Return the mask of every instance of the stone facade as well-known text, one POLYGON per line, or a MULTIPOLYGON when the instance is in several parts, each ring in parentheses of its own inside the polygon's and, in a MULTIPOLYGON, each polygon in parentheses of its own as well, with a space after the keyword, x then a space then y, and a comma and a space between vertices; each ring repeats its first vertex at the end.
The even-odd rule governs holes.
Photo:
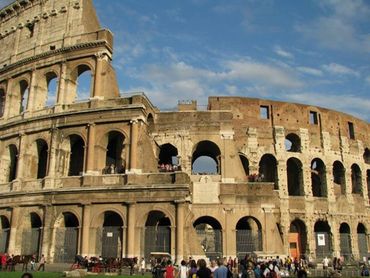
POLYGON ((73 260, 75 254, 110 257, 149 257, 152 252, 167 252, 176 260, 191 257, 243 256, 252 252, 263 255, 308 255, 313 258, 342 255, 347 259, 358 259, 369 254, 370 196, 370 124, 346 114, 318 107, 258 99, 235 97, 210 97, 207 110, 198 112, 196 101, 178 103, 178 111, 160 112, 142 92, 120 97, 114 70, 111 65, 114 38, 110 31, 100 28, 92 3, 87 0, 19 0, 0 10, 0 42, 3 47, 0 56, 0 214, 1 220, 0 251, 15 254, 44 253, 48 261, 65 262, 73 260), (90 90, 84 92, 79 81, 85 73, 90 90), (211 165, 200 170, 202 162, 211 165), (56 94, 52 93, 51 84, 55 84, 56 94))

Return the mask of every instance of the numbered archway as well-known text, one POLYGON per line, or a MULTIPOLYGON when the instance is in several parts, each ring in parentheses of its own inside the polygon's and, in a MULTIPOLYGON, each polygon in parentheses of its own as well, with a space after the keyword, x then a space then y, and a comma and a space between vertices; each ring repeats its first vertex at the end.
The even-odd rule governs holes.
POLYGON ((115 258, 122 257, 122 253, 123 247, 122 249, 123 238, 122 233, 123 225, 123 221, 121 217, 118 213, 111 211, 105 211, 104 214, 104 218, 101 236, 101 256, 104 258, 115 258))

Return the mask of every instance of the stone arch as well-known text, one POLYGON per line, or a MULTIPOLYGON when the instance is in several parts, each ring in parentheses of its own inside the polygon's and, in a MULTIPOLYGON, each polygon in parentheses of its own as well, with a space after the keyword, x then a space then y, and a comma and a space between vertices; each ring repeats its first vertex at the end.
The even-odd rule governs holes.
POLYGON ((319 258, 324 258, 325 256, 329 256, 328 257, 332 255, 332 236, 331 229, 327 221, 319 220, 315 223, 314 228, 314 229, 316 244, 316 257, 319 258))
POLYGON ((220 149, 217 144, 213 142, 208 140, 198 142, 194 147, 194 150, 192 156, 192 173, 215 175, 221 175, 221 153, 220 149))
POLYGON ((246 255, 258 251, 262 251, 263 246, 262 231, 262 226, 260 222, 255 218, 251 216, 247 216, 240 218, 236 225, 236 254, 238 258, 245 258, 246 255))
POLYGON ((57 161, 57 171, 60 176, 80 176, 84 169, 85 144, 83 137, 77 134, 71 134, 65 137, 61 145, 59 158, 57 161))
POLYGON ((122 257, 123 251, 123 231, 124 221, 122 216, 118 212, 111 210, 107 210, 101 213, 99 217, 101 225, 98 229, 98 233, 96 239, 97 253, 101 254, 102 258, 113 258, 122 257))
POLYGON ((15 144, 9 144, 4 150, 4 151, 1 157, 0 163, 2 175, 0 175, 0 179, 1 183, 4 183, 11 182, 16 179, 18 164, 18 149, 15 144))
POLYGON ((151 252, 160 252, 171 253, 171 222, 170 218, 165 215, 165 213, 160 210, 153 210, 148 213, 146 218, 145 227, 144 250, 145 257, 149 258, 151 252))
POLYGON ((6 216, 2 215, 0 215, 0 222, 1 226, 0 237, 0 253, 6 253, 8 249, 10 233, 10 224, 9 220, 6 216))
POLYGON ((369 202, 370 200, 370 170, 369 168, 366 172, 367 178, 366 176, 367 184, 368 196, 369 202))
POLYGON ((264 154, 261 158, 259 164, 259 177, 260 181, 269 182, 274 182, 274 189, 278 189, 277 182, 278 178, 277 177, 277 162, 275 157, 271 154, 264 154))
POLYGON ((333 172, 334 192, 336 196, 337 196, 346 194, 346 190, 345 173, 345 169, 343 165, 340 161, 336 160, 333 164, 333 172))
POLYGON ((41 237, 42 223, 41 217, 35 212, 31 212, 26 214, 23 218, 22 229, 22 237, 21 254, 26 255, 34 255, 39 256, 40 252, 41 237))
POLYGON ((326 167, 324 163, 321 159, 317 158, 316 158, 311 161, 311 181, 312 193, 314 197, 327 197, 327 191, 326 172, 326 167))
POLYGON ((152 114, 153 113, 149 113, 147 117, 146 123, 147 121, 148 132, 152 132, 154 129, 154 118, 152 114))
POLYGON ((25 178, 26 177, 31 178, 41 179, 45 177, 47 173, 48 151, 48 146, 47 142, 43 139, 40 138, 36 140, 28 147, 27 154, 28 160, 27 158, 28 171, 24 173, 25 178))
POLYGON ((104 166, 98 165, 103 168, 103 173, 107 174, 124 173, 126 169, 126 162, 125 158, 126 156, 125 141, 127 137, 125 135, 122 131, 118 130, 111 130, 105 134, 100 141, 100 146, 105 149, 105 153, 101 152, 101 156, 105 157, 104 166))
POLYGON ((363 156, 364 161, 366 164, 370 164, 370 152, 369 148, 365 148, 363 156))
POLYGON ((176 170, 179 163, 178 158, 178 151, 176 147, 169 143, 167 143, 160 146, 159 159, 159 167, 160 171, 172 171, 176 166, 176 170))
POLYGON ((287 164, 287 174, 288 188, 289 196, 304 196, 303 174, 302 166, 303 168, 303 166, 300 160, 292 157, 288 159, 287 164))
POLYGON ((356 164, 354 162, 351 167, 351 173, 352 189, 352 193, 355 194, 361 194, 362 192, 362 175, 360 167, 356 164))
POLYGON ((245 175, 248 177, 250 173, 249 170, 249 162, 248 158, 244 155, 245 154, 239 153, 239 157, 242 164, 245 175))
POLYGON ((0 117, 1 119, 4 115, 6 100, 6 98, 5 89, 1 88, 0 89, 0 117))
POLYGON ((297 134, 293 133, 289 133, 285 138, 285 147, 286 151, 291 152, 300 152, 301 150, 301 140, 299 136, 297 134))
POLYGON ((357 236, 358 244, 360 259, 361 259, 368 256, 368 241, 367 230, 364 224, 362 223, 358 223, 357 228, 357 236))
POLYGON ((63 263, 70 263, 74 261, 75 256, 78 252, 78 246, 79 230, 80 222, 76 214, 70 211, 65 211, 60 214, 56 220, 54 224, 54 262, 63 263))
POLYGON ((293 258, 299 258, 306 254, 307 248, 307 229, 305 223, 300 219, 296 218, 290 223, 289 234, 289 248, 290 256, 293 258))
POLYGON ((351 234, 350 227, 347 223, 343 222, 343 224, 342 222, 339 229, 340 239, 340 253, 346 260, 350 258, 351 258, 352 254, 351 237, 351 234))
POLYGON ((88 99, 92 97, 93 87, 93 70, 92 72, 93 67, 87 63, 82 63, 78 65, 70 72, 71 81, 69 87, 71 91, 69 92, 73 95, 74 95, 73 99, 70 99, 70 102, 80 101, 88 99))
POLYGON ((58 95, 58 77, 57 73, 53 71, 50 71, 45 74, 46 88, 45 87, 46 95, 44 103, 44 106, 52 106, 56 103, 58 95))
POLYGON ((197 239, 206 257, 210 258, 208 259, 222 258, 222 244, 223 239, 222 238, 222 227, 218 220, 210 216, 202 216, 195 220, 193 224, 197 235, 197 239))

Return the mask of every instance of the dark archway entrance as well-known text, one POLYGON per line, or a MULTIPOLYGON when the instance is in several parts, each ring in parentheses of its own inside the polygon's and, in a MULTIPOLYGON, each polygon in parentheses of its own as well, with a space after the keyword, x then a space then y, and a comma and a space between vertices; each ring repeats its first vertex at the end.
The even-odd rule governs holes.
POLYGON ((163 212, 159 211, 151 211, 148 215, 145 226, 145 257, 149 258, 151 252, 160 252, 171 253, 171 224, 170 220, 163 212))
POLYGON ((101 241, 102 246, 101 250, 102 250, 101 256, 104 258, 117 258, 122 257, 122 235, 123 221, 120 215, 115 212, 111 211, 105 211, 104 214, 104 218, 101 241))
POLYGON ((329 224, 325 221, 318 221, 317 223, 316 221, 314 228, 316 243, 316 257, 319 258, 323 258, 326 256, 331 256, 332 254, 332 241, 331 230, 329 224))
POLYGON ((342 223, 340 226, 339 232, 340 234, 340 254, 347 260, 351 258, 352 254, 351 238, 350 229, 349 225, 346 223, 342 223))
POLYGON ((0 253, 6 253, 8 248, 10 232, 10 224, 8 218, 2 215, 0 217, 1 230, 0 233, 0 253))
POLYGON ((292 221, 290 225, 289 234, 289 246, 290 256, 293 258, 299 258, 306 253, 307 239, 307 234, 306 227, 303 221, 297 219, 293 221, 292 221))
POLYGON ((367 236, 367 232, 365 226, 361 223, 359 223, 357 227, 358 244, 360 260, 363 260, 364 257, 368 257, 369 256, 368 247, 367 236))
POLYGON ((240 219, 236 226, 236 242, 237 258, 244 258, 246 255, 256 251, 262 251, 263 242, 262 241, 262 225, 258 220, 251 216, 247 216, 240 219))
POLYGON ((222 258, 222 228, 219 222, 215 218, 207 216, 204 216, 199 218, 194 222, 193 226, 195 229, 197 234, 198 240, 206 256, 211 259, 222 258))
POLYGON ((34 213, 30 213, 28 219, 26 219, 26 221, 25 225, 28 225, 23 229, 22 236, 22 254, 25 255, 34 255, 39 256, 41 235, 42 223, 41 219, 38 214, 34 213))
POLYGON ((54 261, 61 263, 72 263, 74 260, 77 253, 78 245, 79 226, 79 222, 76 216, 72 213, 68 212, 64 212, 58 221, 57 226, 55 233, 55 255, 54 261))

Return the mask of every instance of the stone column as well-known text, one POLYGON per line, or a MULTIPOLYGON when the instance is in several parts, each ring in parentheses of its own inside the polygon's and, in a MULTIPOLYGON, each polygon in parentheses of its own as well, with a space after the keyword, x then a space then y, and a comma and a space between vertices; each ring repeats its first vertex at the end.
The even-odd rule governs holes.
POLYGON ((83 206, 83 210, 82 229, 81 248, 81 255, 84 256, 90 256, 90 249, 89 247, 91 243, 90 242, 90 231, 91 211, 91 204, 84 204, 83 206))
POLYGON ((17 239, 17 232, 19 219, 19 215, 21 211, 21 208, 19 207, 16 207, 12 208, 12 209, 10 225, 10 234, 9 239, 8 252, 9 254, 13 254, 15 255, 20 253, 19 247, 18 249, 17 247, 18 243, 16 239, 17 239))
POLYGON ((139 129, 138 124, 139 126, 139 121, 137 120, 132 120, 130 121, 131 127, 131 131, 130 150, 130 171, 131 173, 135 173, 139 172, 138 166, 137 163, 137 155, 138 150, 137 146, 138 142, 138 133, 139 129))
POLYGON ((223 239, 224 243, 224 247, 223 252, 224 256, 228 257, 231 256, 235 256, 236 252, 235 251, 236 242, 235 241, 235 235, 233 235, 233 233, 234 227, 230 225, 229 220, 232 216, 234 213, 234 209, 229 207, 223 209, 224 215, 225 215, 225 219, 224 223, 225 223, 224 231, 225 231, 223 239))
POLYGON ((31 73, 31 75, 29 87, 28 98, 26 106, 24 111, 27 112, 29 112, 35 110, 36 98, 39 97, 38 94, 38 89, 37 74, 36 69, 33 69, 31 73))
POLYGON ((275 218, 274 220, 273 213, 274 205, 264 204, 260 207, 263 209, 264 213, 264 219, 263 240, 263 252, 267 252, 276 251, 270 246, 274 246, 274 244, 270 244, 274 242, 274 231, 276 223, 275 218))
POLYGON ((219 163, 219 167, 221 167, 221 173, 222 182, 234 182, 235 180, 236 173, 234 169, 236 167, 230 167, 228 166, 232 165, 232 160, 230 156, 230 150, 232 150, 233 139, 234 131, 230 130, 226 130, 224 131, 220 131, 221 138, 223 142, 223 148, 221 156, 221 159, 219 163))
POLYGON ((47 260, 50 261, 51 252, 52 236, 53 229, 52 225, 53 213, 53 207, 50 205, 45 205, 43 209, 43 231, 41 240, 41 248, 42 252, 41 253, 45 255, 47 260))
POLYGON ((48 152, 47 177, 46 175, 44 182, 44 187, 47 188, 52 188, 54 187, 54 183, 56 163, 56 156, 57 142, 58 132, 59 132, 57 128, 51 128, 50 131, 50 138, 48 152))
POLYGON ((103 99, 104 97, 104 95, 101 88, 102 88, 102 65, 105 55, 104 53, 100 52, 95 55, 96 57, 96 64, 94 78, 94 87, 92 99, 93 98, 103 99))
POLYGON ((95 127, 96 127, 95 123, 89 123, 88 126, 88 135, 87 150, 86 163, 85 170, 86 174, 91 175, 97 174, 97 172, 95 168, 95 132, 95 127))
POLYGON ((18 157, 16 173, 16 180, 17 181, 13 182, 13 190, 20 190, 21 183, 20 185, 20 183, 24 175, 23 170, 24 172, 24 168, 26 161, 25 162, 26 154, 25 156, 26 145, 26 141, 25 134, 19 134, 18 151, 18 157))
POLYGON ((128 230, 127 237, 127 257, 131 258, 136 256, 135 255, 135 230, 136 210, 136 203, 132 202, 127 204, 127 209, 128 227, 127 232, 128 230))
POLYGON ((58 111, 62 111, 62 104, 65 104, 66 82, 66 75, 67 67, 65 62, 64 62, 60 64, 60 71, 59 82, 57 92, 57 98, 55 111, 58 112, 58 111))
POLYGON ((181 262, 182 259, 183 261, 184 251, 184 219, 185 201, 179 200, 180 201, 176 201, 176 261, 177 263, 181 262))

